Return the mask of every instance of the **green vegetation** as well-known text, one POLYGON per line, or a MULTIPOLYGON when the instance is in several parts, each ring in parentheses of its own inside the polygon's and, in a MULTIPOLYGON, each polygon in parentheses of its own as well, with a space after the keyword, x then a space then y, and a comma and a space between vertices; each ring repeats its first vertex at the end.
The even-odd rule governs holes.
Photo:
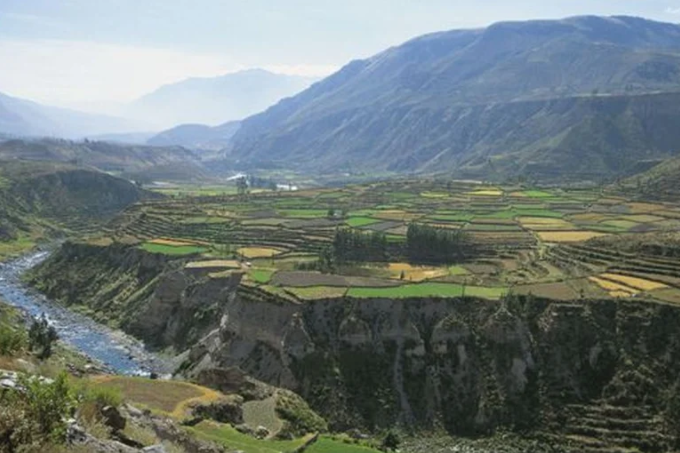
POLYGON ((356 441, 347 438, 339 439, 323 436, 321 436, 318 440, 307 449, 305 451, 309 453, 377 453, 379 450, 366 446, 362 445, 356 441))
POLYGON ((345 222, 350 226, 356 228, 369 225, 375 224, 380 222, 380 220, 368 217, 351 217, 345 222))
POLYGON ((42 318, 33 321, 28 332, 28 343, 30 350, 35 352, 37 357, 42 360, 47 359, 51 356, 54 345, 58 338, 58 336, 55 328, 48 323, 47 319, 43 316, 42 318))
POLYGON ((258 283, 265 284, 269 282, 272 276, 275 271, 270 269, 259 269, 255 268, 250 270, 248 274, 254 281, 258 283))
POLYGON ((149 252, 170 255, 188 255, 205 253, 209 250, 205 247, 203 247, 190 245, 176 246, 161 244, 149 243, 141 244, 141 248, 149 252))
POLYGON ((463 296, 487 298, 488 299, 499 299, 506 293, 506 289, 502 288, 467 286, 457 284, 437 283, 420 283, 418 284, 409 284, 396 287, 374 288, 351 288, 348 292, 348 296, 360 298, 407 298, 430 297, 459 297, 463 296))
POLYGON ((292 451, 304 444, 304 439, 290 441, 274 440, 260 440, 249 435, 240 433, 231 426, 214 423, 215 422, 204 421, 192 428, 188 428, 188 431, 193 433, 201 438, 216 442, 229 448, 242 450, 246 453, 279 453, 283 451, 292 451))

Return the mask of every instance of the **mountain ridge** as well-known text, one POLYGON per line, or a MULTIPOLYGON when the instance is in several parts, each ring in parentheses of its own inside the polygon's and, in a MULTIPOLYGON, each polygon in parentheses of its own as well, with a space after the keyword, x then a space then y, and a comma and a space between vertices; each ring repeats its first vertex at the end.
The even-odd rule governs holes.
MULTIPOLYGON (((243 166, 275 163, 308 171, 350 170, 359 162, 365 163, 364 170, 431 171, 429 158, 422 158, 421 151, 430 148, 428 156, 441 155, 437 171, 460 171, 459 162, 502 157, 509 147, 514 153, 523 152, 517 141, 535 135, 523 160, 531 160, 537 149, 556 149, 550 142, 558 142, 573 129, 582 130, 586 128, 578 110, 564 111, 567 106, 582 107, 577 101, 590 101, 594 106, 627 97, 631 105, 642 96, 678 91, 680 84, 680 26, 624 16, 610 17, 583 16, 554 21, 504 22, 483 29, 440 32, 419 37, 364 60, 353 61, 339 71, 294 97, 284 100, 262 113, 246 119, 225 151, 225 158, 243 166), (520 117, 535 124, 534 129, 552 130, 548 135, 517 128, 515 118, 498 114, 495 135, 505 133, 510 139, 491 143, 475 140, 485 113, 506 109, 515 115, 518 102, 541 102, 548 116, 539 118, 524 111, 520 117), (464 143, 453 150, 441 143, 464 143), (562 111, 549 110, 561 101, 562 111), (564 123, 560 130, 555 130, 554 122, 564 123), (468 116, 476 112, 477 119, 468 116)), ((636 158, 645 153, 618 123, 633 115, 632 122, 641 123, 649 120, 634 117, 638 112, 634 109, 621 117, 607 117, 605 121, 616 125, 615 135, 625 136, 621 143, 622 152, 636 158)), ((606 140, 599 146, 589 145, 588 137, 583 138, 595 157, 610 145, 606 140)), ((603 168, 603 177, 617 173, 617 168, 603 168)), ((668 155, 671 150, 657 149, 653 154, 668 155)), ((593 132, 604 133, 603 129, 595 128, 593 132)))

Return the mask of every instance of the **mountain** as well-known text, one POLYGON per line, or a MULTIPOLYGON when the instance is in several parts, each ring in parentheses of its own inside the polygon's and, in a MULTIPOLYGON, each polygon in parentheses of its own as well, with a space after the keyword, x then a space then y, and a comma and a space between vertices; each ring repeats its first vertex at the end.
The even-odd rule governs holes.
POLYGON ((227 146, 240 127, 240 122, 236 121, 232 121, 221 125, 212 127, 198 124, 187 124, 178 126, 162 132, 148 139, 147 144, 155 146, 181 146, 193 149, 209 151, 219 151, 227 146))
POLYGON ((157 147, 90 141, 78 142, 54 139, 24 140, 17 139, 0 143, 0 160, 15 160, 53 162, 77 164, 78 166, 93 167, 102 171, 118 174, 126 178, 143 181, 164 180, 182 181, 206 179, 209 173, 202 165, 198 156, 191 151, 180 147, 157 147))
POLYGON ((629 17, 599 17, 587 16, 554 21, 507 22, 476 30, 456 30, 423 36, 369 58, 353 62, 303 92, 243 121, 224 157, 239 166, 278 166, 310 172, 367 171, 427 172, 453 171, 461 175, 486 177, 528 173, 540 177, 568 176, 601 178, 624 173, 640 160, 671 155, 680 148, 680 76, 680 26, 629 17))
POLYGON ((312 78, 277 74, 259 69, 253 69, 211 78, 192 78, 177 83, 164 86, 130 104, 125 111, 127 116, 165 127, 171 127, 181 124, 200 124, 217 125, 229 121, 238 120, 262 111, 285 97, 294 95, 308 87, 316 80, 312 78))
POLYGON ((41 105, 37 103, 13 97, 0 93, 0 133, 15 136, 49 136, 67 138, 81 138, 91 135, 136 131, 140 129, 140 125, 136 122, 118 118, 41 105))

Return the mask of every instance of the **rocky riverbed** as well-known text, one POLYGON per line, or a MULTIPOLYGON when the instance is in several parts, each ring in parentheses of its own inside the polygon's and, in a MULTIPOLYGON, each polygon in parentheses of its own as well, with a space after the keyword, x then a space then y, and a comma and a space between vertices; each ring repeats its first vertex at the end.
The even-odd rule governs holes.
POLYGON ((23 284, 20 276, 26 271, 46 259, 50 252, 42 251, 30 254, 14 260, 0 264, 0 299, 34 317, 45 315, 52 325, 57 329, 60 339, 68 345, 103 365, 111 371, 119 374, 138 375, 146 375, 152 373, 164 374, 173 371, 170 361, 147 351, 142 343, 118 331, 97 323, 84 315, 71 311, 49 300, 39 293, 23 284))

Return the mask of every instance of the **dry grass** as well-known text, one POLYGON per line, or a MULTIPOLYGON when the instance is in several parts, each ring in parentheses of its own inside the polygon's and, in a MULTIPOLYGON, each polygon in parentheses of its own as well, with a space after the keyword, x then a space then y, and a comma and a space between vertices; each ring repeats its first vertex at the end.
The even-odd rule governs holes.
POLYGON ((184 382, 156 380, 118 376, 100 376, 93 379, 96 384, 118 389, 126 400, 167 414, 178 419, 183 418, 190 405, 194 403, 209 403, 222 397, 223 395, 213 390, 193 384, 184 382))
POLYGON ((657 211, 665 209, 665 206, 657 204, 637 202, 626 203, 631 213, 636 214, 643 214, 657 211))
POLYGON ((668 288, 668 285, 654 281, 641 278, 609 273, 600 274, 600 277, 609 280, 623 284, 629 287, 644 291, 650 291, 668 288))
POLYGON ((372 217, 378 219, 384 220, 411 221, 418 218, 422 217, 422 214, 415 213, 411 213, 401 210, 384 210, 375 213, 372 217))
POLYGON ((184 268, 191 269, 202 269, 225 268, 240 268, 239 262, 235 260, 209 260, 205 261, 197 261, 188 263, 184 268))
POLYGON ((634 295, 639 293, 639 291, 633 288, 607 280, 592 276, 594 277, 588 277, 590 281, 596 284, 603 289, 609 292, 609 295, 613 297, 630 297, 634 295))
POLYGON ((243 247, 236 250, 239 254, 247 258, 263 258, 275 256, 279 254, 283 253, 283 251, 278 249, 262 247, 243 247))
POLYGON ((607 235, 604 233, 589 231, 552 231, 548 232, 538 232, 537 234, 540 239, 545 242, 552 242, 556 243, 569 242, 579 242, 607 235))
POLYGON ((641 223, 648 223, 660 221, 665 220, 665 218, 654 215, 644 214, 640 214, 636 215, 629 215, 621 216, 620 218, 634 222, 641 223))
POLYGON ((390 274, 390 278, 396 279, 400 279, 403 271, 404 275, 404 280, 407 281, 419 282, 440 277, 447 276, 449 272, 448 268, 425 266, 414 266, 408 263, 390 263, 388 267, 390 274))
POLYGON ((494 196, 494 197, 503 195, 503 191, 502 191, 498 189, 480 189, 482 190, 470 191, 472 192, 467 192, 467 195, 476 196, 494 196))

